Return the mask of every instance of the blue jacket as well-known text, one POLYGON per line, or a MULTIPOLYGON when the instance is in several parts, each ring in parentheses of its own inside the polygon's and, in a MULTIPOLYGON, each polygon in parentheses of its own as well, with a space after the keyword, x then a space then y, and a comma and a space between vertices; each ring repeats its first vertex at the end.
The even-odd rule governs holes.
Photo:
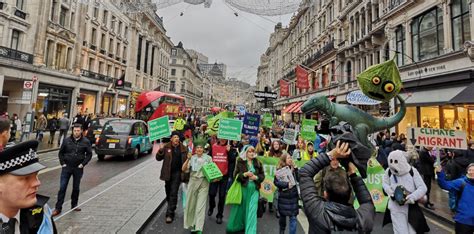
POLYGON ((456 211, 456 215, 454 217, 455 222, 468 225, 474 226, 474 203, 472 202, 472 198, 474 195, 474 181, 464 176, 458 179, 449 181, 446 180, 446 176, 444 172, 440 172, 442 173, 438 173, 438 183, 441 188, 450 191, 454 191, 458 192, 460 189, 463 183, 465 183, 465 187, 458 203, 458 207, 456 211))

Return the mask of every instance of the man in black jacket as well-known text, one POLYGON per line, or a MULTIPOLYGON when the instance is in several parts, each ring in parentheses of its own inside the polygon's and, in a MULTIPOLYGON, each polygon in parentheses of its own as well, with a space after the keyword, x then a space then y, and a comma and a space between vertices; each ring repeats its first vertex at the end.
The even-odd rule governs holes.
POLYGON ((347 169, 350 182, 358 200, 360 206, 356 211, 349 202, 352 192, 346 176, 342 176, 338 174, 334 174, 325 178, 324 189, 324 197, 319 196, 313 180, 314 176, 321 170, 330 164, 330 161, 348 157, 351 151, 348 143, 341 143, 338 141, 335 148, 327 153, 321 153, 317 158, 313 158, 299 170, 301 197, 303 201, 305 212, 309 222, 309 234, 322 233, 328 233, 345 230, 350 231, 358 231, 363 233, 372 231, 375 214, 375 208, 371 196, 362 179, 355 174, 356 168, 351 162, 347 169))
POLYGON ((430 198, 431 184, 432 180, 434 177, 434 167, 435 159, 431 154, 433 147, 422 147, 419 154, 419 166, 418 170, 422 176, 427 188, 426 197, 427 195, 427 201, 424 206, 426 208, 434 210, 434 204, 430 202, 430 198))
POLYGON ((65 139, 62 144, 58 154, 60 163, 62 170, 60 180, 60 189, 59 191, 56 205, 52 215, 56 216, 61 213, 67 187, 71 176, 73 177, 73 188, 71 196, 71 208, 75 211, 82 211, 78 206, 77 208, 79 195, 80 183, 83 173, 84 166, 91 160, 92 154, 92 150, 91 145, 88 139, 82 136, 82 124, 74 124, 73 129, 73 135, 65 139))

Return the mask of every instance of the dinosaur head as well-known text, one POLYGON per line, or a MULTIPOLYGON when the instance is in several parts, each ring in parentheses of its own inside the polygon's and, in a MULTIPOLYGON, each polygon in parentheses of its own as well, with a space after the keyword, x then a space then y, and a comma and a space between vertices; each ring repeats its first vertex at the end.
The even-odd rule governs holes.
POLYGON ((369 97, 373 99, 386 102, 396 96, 400 91, 402 87, 402 83, 401 79, 400 74, 394 60, 393 59, 383 63, 371 66, 357 76, 357 79, 363 93, 369 97))
POLYGON ((308 113, 316 111, 321 111, 325 112, 328 110, 329 106, 328 107, 329 101, 326 95, 318 94, 317 94, 311 97, 306 101, 304 103, 301 107, 301 111, 304 113, 308 113))

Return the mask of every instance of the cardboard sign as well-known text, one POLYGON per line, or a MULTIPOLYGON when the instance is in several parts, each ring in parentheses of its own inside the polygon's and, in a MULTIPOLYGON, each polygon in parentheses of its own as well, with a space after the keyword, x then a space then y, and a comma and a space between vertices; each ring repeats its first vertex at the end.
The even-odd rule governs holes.
POLYGON ((241 134, 242 126, 243 124, 241 120, 232 119, 228 118, 224 118, 220 120, 219 128, 218 129, 218 133, 217 137, 220 139, 224 139, 231 140, 240 141, 241 139, 241 134))
POLYGON ((467 141, 466 132, 453 130, 449 130, 429 128, 407 128, 407 137, 410 143, 416 146, 435 147, 439 148, 458 149, 467 149, 467 141))
POLYGON ((259 127, 260 121, 260 115, 256 114, 245 113, 245 116, 243 122, 243 126, 242 133, 248 135, 253 136, 257 136, 258 134, 259 127))
POLYGON ((317 125, 317 121, 315 120, 307 119, 303 119, 301 129, 300 128, 301 135, 304 140, 313 141, 316 139, 316 135, 315 126, 317 125))
POLYGON ((284 129, 284 133, 283 140, 286 144, 292 145, 295 144, 296 139, 297 135, 297 131, 296 130, 287 128, 288 129, 284 129))
POLYGON ((267 113, 263 115, 263 127, 271 128, 273 124, 272 119, 272 115, 268 113, 267 113))
POLYGON ((169 121, 169 117, 168 116, 164 116, 164 117, 159 118, 148 122, 149 129, 149 133, 150 141, 153 141, 167 137, 171 136, 171 130, 168 121, 169 121))
POLYGON ((381 103, 381 101, 376 100, 372 99, 367 96, 360 90, 356 90, 351 92, 346 96, 346 101, 351 104, 356 105, 377 105, 381 103))

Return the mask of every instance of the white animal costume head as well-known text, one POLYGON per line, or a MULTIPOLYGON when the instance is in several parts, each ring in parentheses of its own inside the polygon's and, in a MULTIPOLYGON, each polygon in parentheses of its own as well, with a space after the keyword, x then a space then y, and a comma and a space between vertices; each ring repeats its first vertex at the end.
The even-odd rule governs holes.
POLYGON ((410 172, 411 166, 407 161, 408 153, 400 150, 395 150, 390 153, 388 157, 388 165, 391 172, 393 174, 397 176, 405 175, 406 174, 410 172))

